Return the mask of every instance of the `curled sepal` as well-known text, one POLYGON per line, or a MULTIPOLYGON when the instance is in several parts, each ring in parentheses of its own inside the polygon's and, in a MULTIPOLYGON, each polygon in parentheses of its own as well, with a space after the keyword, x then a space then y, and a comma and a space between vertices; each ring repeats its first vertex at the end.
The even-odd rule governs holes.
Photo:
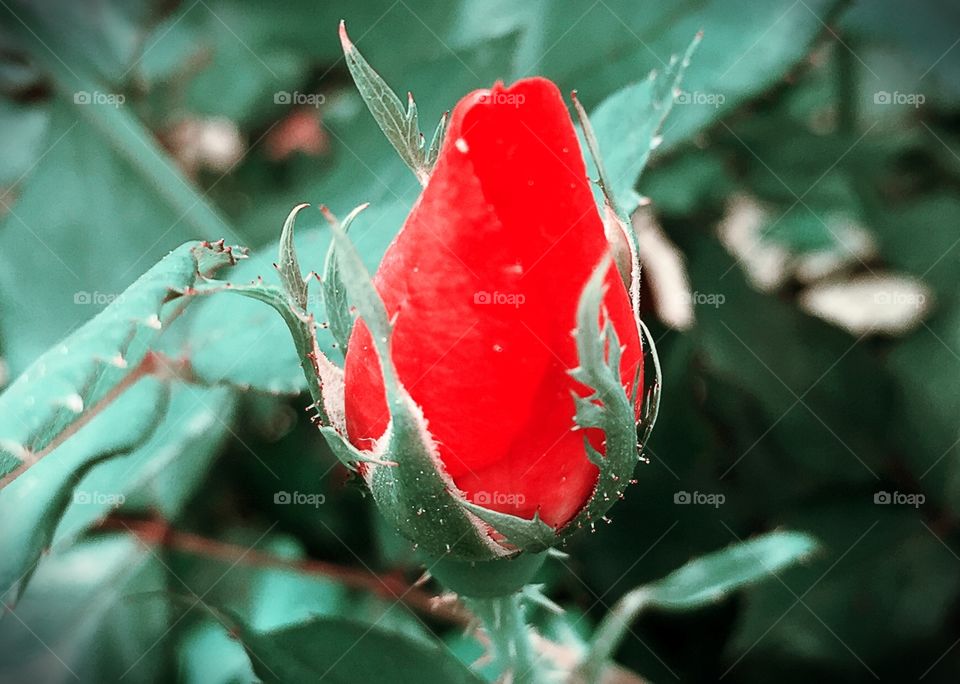
POLYGON ((559 532, 564 537, 585 525, 594 525, 623 494, 639 458, 637 430, 631 398, 624 389, 620 371, 620 351, 619 340, 611 323, 607 321, 601 324, 601 307, 604 291, 604 279, 608 270, 612 267, 612 261, 608 255, 599 264, 583 289, 578 306, 575 337, 579 361, 578 367, 569 372, 576 380, 591 390, 589 396, 576 398, 577 411, 574 419, 577 429, 593 428, 603 430, 605 453, 601 455, 584 436, 584 446, 588 457, 599 469, 597 485, 589 501, 573 520, 559 532))
POLYGON ((294 243, 294 226, 297 214, 309 205, 304 203, 298 205, 292 209, 284 223, 281 234, 279 245, 279 260, 276 266, 280 276, 281 283, 285 292, 301 311, 306 313, 308 289, 300 269, 294 243))
POLYGON ((545 551, 558 541, 556 531, 539 517, 539 513, 535 513, 533 519, 528 519, 488 509, 468 501, 463 504, 470 511, 497 531, 507 543, 528 552, 538 552, 545 551))
POLYGON ((248 284, 237 284, 218 281, 211 281, 204 286, 182 291, 181 295, 197 296, 226 292, 230 292, 265 303, 278 312, 290 331, 301 365, 319 422, 325 424, 342 424, 342 398, 338 401, 337 396, 342 393, 342 371, 321 353, 317 344, 315 325, 312 316, 297 310, 287 290, 258 280, 248 284))
MULTIPOLYGON (((653 363, 654 377, 649 383, 649 389, 644 397, 643 412, 639 425, 641 433, 638 442, 641 452, 646 446, 658 416, 661 396, 661 385, 662 371, 655 342, 648 328, 643 322, 639 320, 641 341, 641 347, 649 350, 650 357, 653 363)), ((639 390, 639 378, 635 378, 631 400, 631 405, 635 405, 636 395, 639 390)))
POLYGON ((377 465, 396 466, 395 462, 387 461, 377 458, 368 452, 361 451, 345 440, 337 430, 330 426, 321 426, 320 431, 329 447, 339 461, 351 471, 356 471, 358 463, 368 463, 377 465))
MULTIPOLYGON (((466 560, 487 560, 508 555, 511 551, 494 540, 487 525, 464 506, 464 498, 446 472, 421 410, 399 381, 389 352, 391 327, 385 307, 359 255, 339 225, 332 223, 334 252, 347 293, 370 332, 379 359, 390 419, 386 431, 371 451, 366 453, 369 461, 360 468, 379 509, 389 522, 427 554, 466 560), (369 462, 370 458, 393 464, 369 462)), ((347 443, 342 433, 327 433, 325 437, 347 443)), ((341 449, 341 453, 348 455, 354 452, 341 449)))
POLYGON ((424 148, 424 137, 419 128, 416 104, 411 94, 408 94, 406 110, 400 99, 363 57, 349 38, 346 31, 345 24, 342 20, 339 31, 342 48, 349 71, 365 103, 388 140, 398 152, 401 158, 414 173, 422 185, 426 185, 429 175, 430 166, 427 162, 427 154, 424 148))
MULTIPOLYGON (((337 259, 335 257, 335 242, 331 241, 326 257, 322 287, 322 292, 325 310, 327 314, 330 331, 344 358, 346 357, 348 339, 353 325, 353 316, 350 310, 346 289, 343 284, 337 259)), ((369 205, 363 204, 354 209, 339 225, 346 235, 355 217, 369 205)), ((336 218, 324 207, 320 208, 329 223, 333 224, 337 223, 336 218)))

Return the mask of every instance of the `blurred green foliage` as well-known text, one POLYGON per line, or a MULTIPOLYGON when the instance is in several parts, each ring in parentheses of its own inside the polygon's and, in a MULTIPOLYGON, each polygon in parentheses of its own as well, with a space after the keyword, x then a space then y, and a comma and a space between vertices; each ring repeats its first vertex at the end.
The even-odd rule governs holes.
MULTIPOLYGON (((576 654, 616 598, 707 553, 778 527, 808 532, 822 545, 811 561, 698 611, 641 615, 617 654, 619 663, 655 681, 873 681, 954 682, 960 657, 960 533, 957 524, 960 466, 960 11, 947 0, 846 2, 832 0, 538 1, 522 3, 499 0, 246 3, 236 1, 34 3, 3 4, 0 39, 0 349, 8 382, 68 335, 126 291, 123 307, 142 306, 130 284, 186 240, 219 240, 252 247, 251 258, 230 269, 230 280, 276 279, 271 265, 282 220, 297 202, 327 205, 340 216, 370 201, 350 236, 373 269, 419 192, 419 185, 380 133, 350 82, 336 35, 342 17, 363 55, 398 92, 414 92, 425 132, 469 90, 531 74, 547 75, 594 111, 607 97, 661 69, 702 29, 705 36, 636 190, 651 201, 638 210, 679 252, 686 282, 653 263, 645 264, 645 315, 657 339, 665 378, 660 420, 636 484, 613 510, 613 522, 578 538, 543 573, 546 592, 568 612, 531 615, 541 632, 567 652, 576 654), (801 303, 819 284, 892 274, 915 278, 922 295, 877 289, 852 305, 854 313, 906 303, 911 322, 902 329, 860 331, 823 320, 801 303), (688 326, 667 314, 658 293, 677 292, 694 316, 688 326)), ((120 325, 95 319, 135 361, 149 348, 167 359, 188 359, 189 371, 139 384, 0 494, 0 568, 8 611, 0 618, 0 680, 135 681, 363 680, 406 674, 413 681, 475 681, 490 669, 466 670, 483 651, 455 621, 392 600, 418 573, 413 551, 383 524, 305 419, 302 379, 288 332, 263 304, 217 295, 180 311, 175 300, 132 310, 120 325), (310 559, 357 571, 369 582, 343 582, 310 559), (135 322, 155 312, 164 320, 162 336, 135 322), (282 493, 312 494, 314 504, 286 505, 282 493)), ((23 440, 57 434, 78 396, 90 404, 124 373, 96 348, 88 371, 70 365, 73 394, 52 383, 20 406, 31 416, 52 416, 23 440)), ((318 212, 307 210, 298 225, 301 265, 320 272, 329 238, 318 212)), ((626 166, 650 146, 598 116, 626 166)), ((3 476, 25 459, 6 441, 0 454, 3 476)))

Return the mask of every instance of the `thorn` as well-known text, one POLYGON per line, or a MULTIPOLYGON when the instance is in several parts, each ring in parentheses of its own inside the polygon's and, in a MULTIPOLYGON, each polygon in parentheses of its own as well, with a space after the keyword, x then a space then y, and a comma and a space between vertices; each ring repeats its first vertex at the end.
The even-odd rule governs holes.
POLYGON ((326 205, 322 204, 317 207, 329 224, 339 224, 339 222, 334 215, 326 205))
POLYGON ((339 35, 342 48, 345 54, 351 52, 355 49, 353 44, 350 40, 347 33, 345 25, 345 20, 341 20, 339 27, 339 35))

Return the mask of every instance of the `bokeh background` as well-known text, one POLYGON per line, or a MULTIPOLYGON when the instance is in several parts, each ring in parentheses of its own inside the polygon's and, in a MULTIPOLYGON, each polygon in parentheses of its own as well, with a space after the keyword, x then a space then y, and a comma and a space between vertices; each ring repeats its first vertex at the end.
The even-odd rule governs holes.
MULTIPOLYGON (((8 383, 48 348, 103 308, 167 252, 188 239, 222 239, 252 248, 231 279, 273 277, 274 244, 287 211, 298 202, 324 203, 341 216, 363 201, 372 205, 350 235, 373 268, 420 190, 363 107, 342 61, 336 28, 343 17, 359 50, 398 92, 414 92, 426 131, 470 89, 539 73, 578 93, 589 111, 618 89, 664 67, 702 28, 704 36, 637 191, 647 198, 634 217, 644 256, 644 314, 658 342, 664 385, 660 418, 637 484, 614 510, 612 523, 577 539, 541 578, 565 615, 535 614, 537 628, 571 653, 619 595, 700 555, 762 531, 785 527, 812 533, 823 546, 810 561, 702 611, 644 615, 618 653, 619 663, 653 681, 955 681, 960 663, 960 297, 960 8, 946 0, 845 2, 835 0, 507 1, 495 0, 244 3, 237 0, 37 2, 5 0, 0 11, 0 385, 8 383)), ((483 651, 454 615, 396 602, 393 590, 418 576, 411 546, 393 536, 308 423, 299 369, 286 330, 266 306, 217 296, 191 308, 161 337, 164 352, 191 362, 190 375, 165 382, 163 402, 154 387, 136 387, 96 427, 105 433, 130 435, 131 445, 80 477, 61 517, 36 521, 30 510, 42 491, 4 509, 0 544, 15 545, 49 527, 53 537, 20 601, 0 619, 0 681, 251 681, 251 659, 216 618, 221 610, 265 631, 281 631, 313 614, 348 619, 363 630, 333 629, 325 646, 288 639, 276 659, 350 647, 349 657, 313 678, 363 681, 362 665, 386 654, 402 669, 405 657, 473 662, 483 651), (312 496, 287 505, 282 492, 312 496)), ((328 237, 313 211, 301 214, 301 264, 320 270, 328 237)))

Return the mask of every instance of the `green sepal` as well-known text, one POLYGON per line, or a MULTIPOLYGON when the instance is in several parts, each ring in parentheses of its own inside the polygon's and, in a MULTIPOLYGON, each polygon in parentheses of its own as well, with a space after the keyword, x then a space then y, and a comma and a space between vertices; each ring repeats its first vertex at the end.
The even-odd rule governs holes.
MULTIPOLYGON (((329 329, 345 360, 347 347, 354 320, 350 308, 346 290, 341 278, 339 265, 335 255, 335 242, 331 241, 326 257, 322 285, 322 292, 325 310, 328 318, 329 329)), ((369 205, 365 204, 354 209, 344 220, 340 225, 344 233, 348 233, 350 227, 355 217, 369 205)), ((333 224, 337 221, 326 211, 327 219, 333 224)))
POLYGON ((438 124, 433 136, 432 141, 426 156, 426 166, 428 170, 432 171, 439 157, 439 155, 445 136, 449 112, 443 114, 438 124))
POLYGON ((476 599, 508 596, 522 591, 531 582, 546 560, 546 554, 525 552, 508 557, 478 561, 466 561, 445 557, 437 559, 427 558, 426 563, 431 575, 448 589, 460 595, 476 599))
MULTIPOLYGON (((575 426, 580 429, 597 428, 604 432, 604 454, 600 454, 584 436, 584 447, 587 457, 599 470, 597 485, 588 503, 560 532, 561 539, 587 525, 593 526, 623 494, 640 456, 633 405, 623 386, 620 370, 621 351, 618 337, 609 319, 601 328, 599 324, 606 272, 613 266, 612 259, 607 255, 596 268, 583 289, 577 309, 577 326, 574 334, 578 352, 579 366, 569 372, 576 380, 590 389, 590 394, 576 401, 577 411, 574 417, 575 426)), ((654 385, 658 399, 659 387, 658 381, 654 385)), ((648 434, 653 425, 643 425, 648 434)))
POLYGON ((412 170, 422 185, 426 185, 430 168, 424 148, 424 137, 419 128, 417 108, 412 95, 408 94, 406 110, 400 99, 376 71, 370 66, 350 40, 346 32, 345 23, 341 20, 340 29, 340 39, 347 66, 361 96, 380 128, 408 167, 412 170))
POLYGON ((337 459, 351 471, 357 471, 357 463, 366 463, 389 466, 397 466, 395 462, 386 461, 374 457, 369 454, 358 449, 348 441, 334 428, 330 426, 323 426, 319 428, 326 442, 337 459))
MULTIPOLYGON (((336 257, 346 291, 369 330, 379 360, 390 418, 387 429, 369 456, 394 465, 366 463, 363 473, 374 499, 385 518, 426 553, 438 557, 444 556, 464 560, 488 560, 506 555, 511 552, 491 538, 485 524, 466 509, 464 498, 445 471, 421 411, 400 382, 390 355, 391 326, 386 309, 358 253, 339 226, 331 223, 336 257)), ((342 434, 326 432, 325 437, 347 442, 342 434)))
MULTIPOLYGON (((661 394, 661 384, 662 372, 655 341, 649 329, 643 321, 638 319, 641 339, 641 349, 649 350, 649 355, 653 365, 654 377, 648 380, 648 389, 644 399, 643 410, 639 424, 641 430, 638 445, 641 450, 646 446, 658 417, 661 394)), ((634 380, 631 395, 631 406, 635 406, 636 397, 640 387, 640 378, 638 373, 634 380)))
POLYGON ((543 584, 531 584, 527 583, 520 591, 522 599, 529 603, 540 607, 556 615, 561 615, 565 612, 564 608, 548 597, 545 590, 547 585, 543 584))
POLYGON ((555 530, 541 519, 538 512, 534 514, 533 519, 527 519, 482 507, 466 500, 463 505, 479 518, 494 528, 511 545, 529 552, 539 552, 547 549, 558 541, 557 534, 555 530))
POLYGON ((302 312, 307 312, 307 286, 299 266, 294 243, 294 226, 296 217, 299 212, 309 205, 304 203, 298 205, 292 209, 284 223, 279 243, 279 259, 276 265, 284 291, 302 312))
POLYGON ((323 397, 323 391, 318 369, 319 363, 325 362, 317 346, 315 334, 315 323, 309 314, 295 310, 293 301, 285 290, 274 285, 269 285, 260 280, 247 284, 238 284, 214 281, 202 287, 183 292, 184 295, 204 295, 222 292, 230 292, 265 303, 278 312, 286 324, 291 334, 314 405, 319 421, 329 425, 330 419, 323 397))

